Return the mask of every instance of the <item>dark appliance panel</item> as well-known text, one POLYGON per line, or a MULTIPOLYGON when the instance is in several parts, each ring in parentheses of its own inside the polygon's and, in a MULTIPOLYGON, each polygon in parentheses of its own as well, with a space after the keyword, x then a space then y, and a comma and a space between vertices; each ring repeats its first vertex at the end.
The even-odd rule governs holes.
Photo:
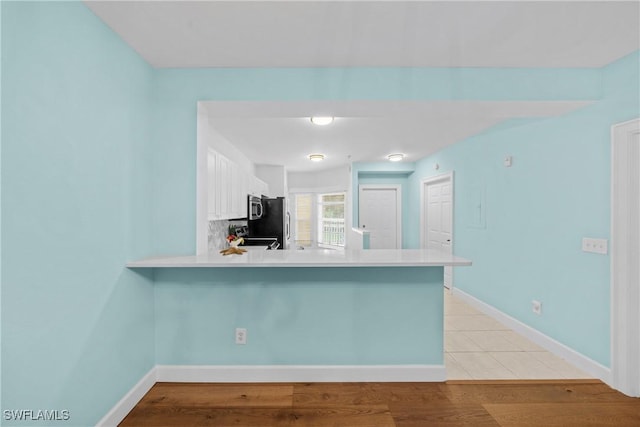
POLYGON ((248 233, 250 237, 273 237, 277 239, 279 244, 279 249, 287 249, 287 234, 288 223, 287 225, 288 216, 286 210, 286 203, 285 198, 281 197, 275 198, 262 198, 263 213, 261 219, 248 220, 248 233))
POLYGON ((271 250, 278 249, 279 244, 276 238, 272 237, 243 237, 244 242, 240 244, 240 247, 245 246, 265 246, 267 250, 271 250))

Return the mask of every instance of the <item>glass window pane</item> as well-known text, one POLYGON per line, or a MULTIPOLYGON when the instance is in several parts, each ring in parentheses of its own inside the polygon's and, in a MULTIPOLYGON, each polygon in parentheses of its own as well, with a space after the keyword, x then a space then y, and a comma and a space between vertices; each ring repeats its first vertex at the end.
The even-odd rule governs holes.
POLYGON ((345 195, 343 194, 323 194, 325 195, 321 195, 321 202, 324 203, 333 203, 331 202, 338 203, 344 203, 344 199, 345 195))
POLYGON ((338 205, 322 205, 322 218, 337 218, 344 219, 344 204, 338 205))
POLYGON ((318 242, 321 244, 335 246, 344 246, 345 238, 345 223, 344 216, 345 206, 344 202, 346 194, 342 193, 337 194, 333 193, 331 194, 322 194, 318 195, 318 242))

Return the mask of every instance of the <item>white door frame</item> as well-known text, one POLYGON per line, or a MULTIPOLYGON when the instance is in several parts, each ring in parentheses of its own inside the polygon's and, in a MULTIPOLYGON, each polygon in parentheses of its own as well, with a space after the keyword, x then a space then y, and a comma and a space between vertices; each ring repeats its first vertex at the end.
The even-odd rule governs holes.
POLYGON ((197 103, 197 134, 196 157, 196 249, 196 254, 206 254, 208 251, 208 229, 209 225, 208 216, 208 189, 209 185, 208 178, 208 157, 209 149, 206 137, 209 124, 206 110, 201 102, 197 103))
POLYGON ((633 143, 632 135, 640 133, 640 118, 611 126, 611 287, 611 386, 627 395, 640 397, 640 367, 638 363, 640 359, 640 232, 640 147, 633 143))
MULTIPOLYGON (((440 182, 449 182, 451 186, 451 217, 452 221, 451 240, 451 249, 453 254, 454 244, 454 233, 453 218, 455 206, 454 170, 449 172, 426 178, 423 178, 420 182, 421 187, 420 190, 420 247, 424 249, 427 247, 427 243, 425 239, 426 225, 426 212, 424 207, 427 196, 426 190, 428 185, 440 182)), ((454 276, 453 269, 451 266, 451 282, 449 286, 451 290, 454 286, 454 276)))
POLYGON ((399 184, 360 184, 358 187, 358 228, 361 228, 360 223, 360 201, 362 198, 362 194, 364 190, 387 189, 395 189, 397 197, 396 200, 396 240, 398 249, 401 249, 403 240, 402 237, 402 186, 399 184))

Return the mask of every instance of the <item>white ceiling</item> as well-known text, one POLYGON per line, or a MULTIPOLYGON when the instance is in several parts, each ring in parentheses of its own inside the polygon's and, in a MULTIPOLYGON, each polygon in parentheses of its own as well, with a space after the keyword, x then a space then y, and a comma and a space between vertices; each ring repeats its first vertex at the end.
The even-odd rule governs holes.
MULTIPOLYGON (((84 3, 154 67, 353 67, 358 66, 475 67, 601 67, 640 48, 640 2, 518 1, 487 2, 431 1, 89 1, 84 3)), ((574 102, 329 102, 286 103, 212 102, 207 105, 215 128, 256 163, 283 164, 290 170, 307 170, 337 166, 346 162, 349 155, 353 161, 378 161, 391 152, 402 151, 413 161, 510 118, 554 116, 582 107, 586 103, 574 102), (314 128, 303 118, 320 110, 339 117, 332 126, 314 128), (320 165, 309 163, 304 156, 315 151, 326 153, 328 159, 320 165)))
POLYGON ((336 167, 351 161, 370 162, 385 161, 388 154, 400 152, 406 155, 406 160, 413 162, 446 146, 478 133, 507 119, 518 118, 532 118, 556 116, 590 104, 584 101, 561 102, 431 101, 427 102, 411 101, 396 102, 386 101, 348 101, 334 102, 206 102, 202 104, 208 111, 209 121, 217 131, 246 155, 257 163, 266 164, 286 165, 289 171, 309 171, 336 167), (326 126, 312 125, 308 117, 317 111, 332 111, 336 116, 334 123, 326 126), (306 156, 311 153, 323 153, 327 158, 321 163, 309 162, 306 156))
POLYGON ((638 48, 639 2, 473 1, 233 1, 88 1, 87 5, 154 67, 301 67, 406 66, 433 67, 600 67, 638 48))

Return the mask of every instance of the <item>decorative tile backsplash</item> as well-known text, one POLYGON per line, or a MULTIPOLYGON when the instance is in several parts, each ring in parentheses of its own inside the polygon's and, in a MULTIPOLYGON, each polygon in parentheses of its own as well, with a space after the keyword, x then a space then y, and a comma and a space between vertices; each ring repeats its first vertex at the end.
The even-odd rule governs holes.
POLYGON ((213 220, 208 222, 208 248, 209 252, 220 250, 227 247, 227 243, 226 239, 230 225, 246 225, 246 222, 240 221, 218 220, 213 220))

